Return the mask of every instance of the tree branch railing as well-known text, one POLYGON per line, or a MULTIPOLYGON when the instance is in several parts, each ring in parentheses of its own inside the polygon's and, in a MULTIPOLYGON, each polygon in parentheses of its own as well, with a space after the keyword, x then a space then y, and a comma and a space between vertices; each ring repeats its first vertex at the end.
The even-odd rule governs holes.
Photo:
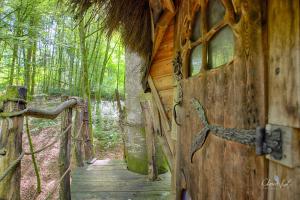
POLYGON ((77 99, 73 98, 72 98, 68 100, 64 102, 63 102, 54 109, 52 110, 43 109, 31 108, 30 107, 20 111, 12 112, 6 112, 0 113, 0 117, 4 117, 2 118, 9 117, 24 116, 28 116, 36 118, 50 119, 54 119, 66 109, 69 108, 71 108, 77 104, 77 99))
MULTIPOLYGON (((73 138, 76 138, 74 147, 75 149, 76 165, 80 167, 84 165, 83 159, 90 160, 90 155, 83 155, 83 149, 89 149, 89 152, 92 152, 92 144, 85 139, 89 137, 89 130, 88 122, 85 116, 87 112, 87 103, 77 97, 62 97, 62 103, 52 109, 42 109, 31 107, 26 108, 26 87, 10 86, 7 89, 5 98, 1 98, 3 101, 2 108, 0 108, 0 117, 4 118, 0 132, 0 199, 20 199, 20 193, 21 167, 20 162, 25 155, 33 155, 42 152, 60 141, 59 164, 60 177, 58 183, 60 186, 60 199, 68 200, 71 199, 70 186, 70 170, 72 135, 72 127, 74 124, 73 132, 73 138), (31 145, 31 152, 22 151, 22 137, 24 116, 46 119, 56 119, 60 114, 62 115, 61 120, 61 133, 55 136, 55 140, 41 148, 34 151, 31 145), (75 110, 75 119, 74 123, 72 121, 73 110, 75 110)), ((48 195, 54 194, 54 190, 48 195)))

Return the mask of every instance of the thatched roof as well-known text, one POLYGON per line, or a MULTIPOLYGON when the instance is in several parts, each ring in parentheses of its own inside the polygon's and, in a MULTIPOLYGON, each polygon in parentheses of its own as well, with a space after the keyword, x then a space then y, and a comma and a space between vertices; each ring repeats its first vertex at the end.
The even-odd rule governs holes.
POLYGON ((129 48, 133 51, 139 53, 143 58, 147 59, 151 53, 152 48, 151 33, 151 22, 150 18, 149 4, 148 0, 70 0, 73 11, 79 16, 85 13, 90 7, 95 6, 99 11, 102 10, 104 11, 104 15, 101 20, 103 20, 103 28, 109 36, 115 31, 120 31, 125 46, 129 48))

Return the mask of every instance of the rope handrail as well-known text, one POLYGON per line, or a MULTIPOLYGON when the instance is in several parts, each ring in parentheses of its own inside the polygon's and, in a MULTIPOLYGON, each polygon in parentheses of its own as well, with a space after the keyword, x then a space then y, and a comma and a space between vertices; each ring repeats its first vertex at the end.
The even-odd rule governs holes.
POLYGON ((62 103, 52 110, 40 109, 29 107, 23 110, 15 112, 4 112, 0 113, 0 117, 4 118, 9 117, 14 117, 23 115, 25 116, 29 116, 37 118, 51 119, 55 119, 58 115, 66 109, 75 106, 77 103, 77 99, 75 98, 70 98, 70 99, 62 103))
POLYGON ((54 145, 56 143, 57 143, 61 135, 65 134, 71 127, 72 125, 70 124, 64 131, 59 134, 58 133, 55 137, 55 140, 49 144, 48 144, 41 148, 33 152, 29 152, 25 151, 25 155, 30 155, 39 153, 54 145))
POLYGON ((13 161, 10 165, 4 172, 0 177, 0 183, 9 173, 22 159, 25 153, 24 154, 24 150, 17 159, 13 161))
POLYGON ((50 144, 45 146, 40 149, 33 152, 34 153, 23 151, 22 152, 18 158, 14 161, 11 164, 4 172, 0 177, 0 181, 2 181, 15 166, 20 162, 24 155, 30 155, 39 153, 43 151, 49 147, 50 147, 56 143, 61 135, 65 134, 71 127, 73 125, 69 125, 64 131, 57 135, 55 141, 51 143, 50 144))
POLYGON ((71 172, 71 164, 68 168, 56 183, 53 189, 51 189, 53 190, 49 192, 47 198, 46 196, 46 200, 50 198, 56 190, 60 184, 60 183, 67 174, 70 170, 71 172))

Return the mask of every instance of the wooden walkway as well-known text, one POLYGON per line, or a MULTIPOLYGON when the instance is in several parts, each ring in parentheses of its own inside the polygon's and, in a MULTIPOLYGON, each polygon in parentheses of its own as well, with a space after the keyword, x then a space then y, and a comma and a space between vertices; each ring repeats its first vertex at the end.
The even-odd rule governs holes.
POLYGON ((134 173, 127 170, 124 162, 115 160, 98 160, 93 164, 86 167, 75 169, 72 174, 72 181, 71 190, 72 200, 117 200, 166 200, 170 199, 171 177, 169 173, 167 173, 159 176, 161 180, 152 182, 147 179, 147 176, 134 173))

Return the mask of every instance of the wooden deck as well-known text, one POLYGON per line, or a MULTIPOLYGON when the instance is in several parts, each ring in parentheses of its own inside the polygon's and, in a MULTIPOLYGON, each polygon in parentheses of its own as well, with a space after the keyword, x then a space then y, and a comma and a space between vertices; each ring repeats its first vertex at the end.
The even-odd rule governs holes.
POLYGON ((170 199, 171 177, 169 173, 167 173, 159 176, 161 180, 152 182, 147 179, 147 176, 134 173, 127 170, 124 162, 116 160, 97 160, 95 163, 86 167, 75 169, 72 174, 72 181, 71 190, 72 200, 90 200, 92 199, 97 200, 101 199, 106 200, 151 200, 166 200, 170 199))

